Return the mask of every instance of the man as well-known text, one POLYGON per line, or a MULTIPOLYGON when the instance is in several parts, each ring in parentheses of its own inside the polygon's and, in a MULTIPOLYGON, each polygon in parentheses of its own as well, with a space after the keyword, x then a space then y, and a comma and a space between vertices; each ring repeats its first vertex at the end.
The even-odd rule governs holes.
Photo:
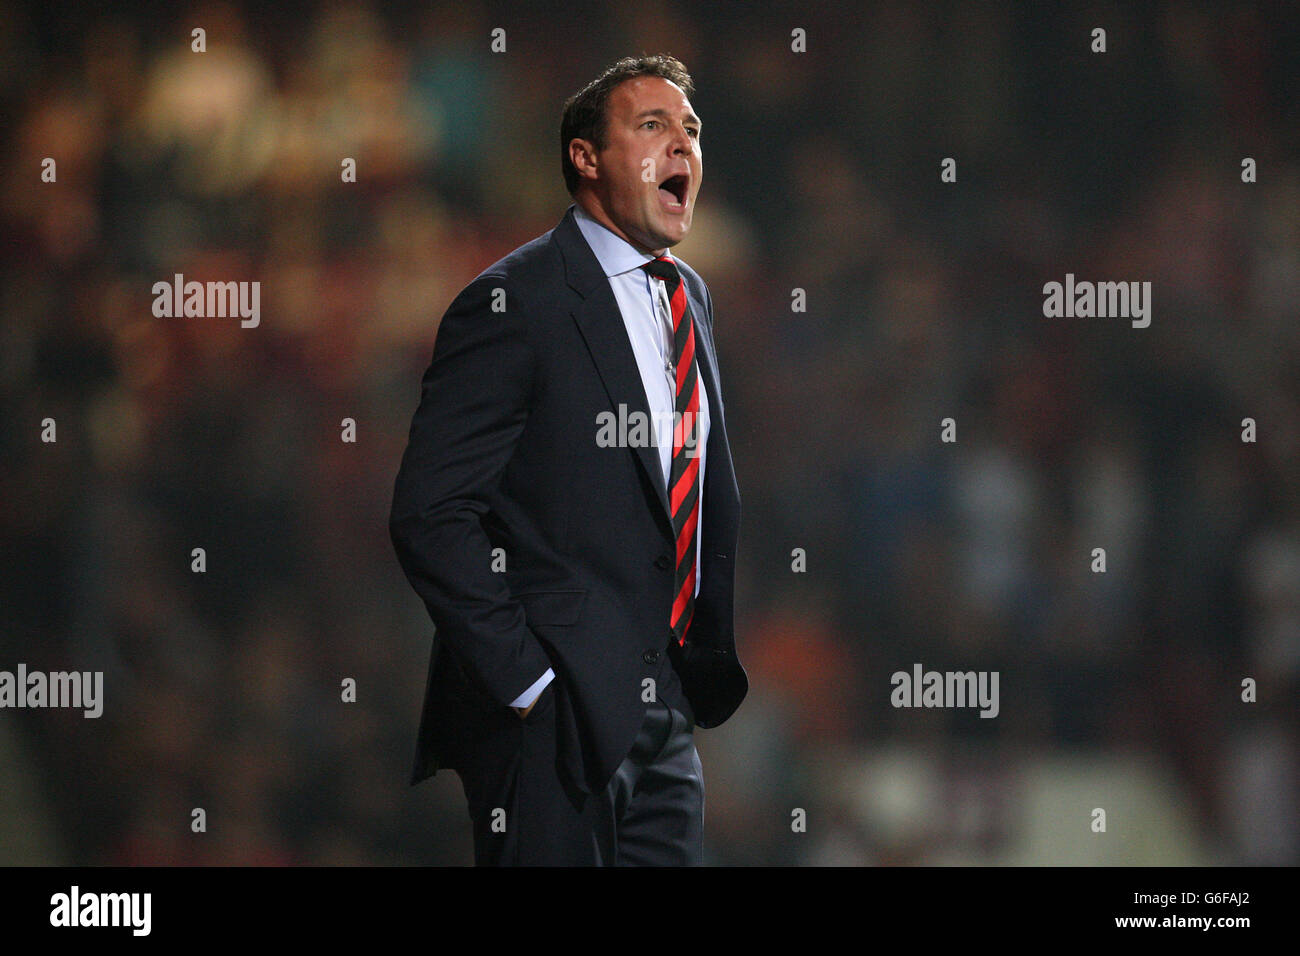
POLYGON ((558 226, 489 267, 457 296, 442 318, 395 488, 389 531, 403 568, 437 626, 411 784, 447 767, 457 770, 465 787, 478 865, 692 865, 702 862, 703 780, 692 729, 718 726, 737 709, 749 686, 733 644, 733 588, 740 501, 726 434, 708 289, 695 272, 667 252, 689 233, 701 181, 700 121, 689 103, 694 83, 677 59, 655 56, 621 59, 566 103, 561 125, 562 168, 573 202, 558 226))

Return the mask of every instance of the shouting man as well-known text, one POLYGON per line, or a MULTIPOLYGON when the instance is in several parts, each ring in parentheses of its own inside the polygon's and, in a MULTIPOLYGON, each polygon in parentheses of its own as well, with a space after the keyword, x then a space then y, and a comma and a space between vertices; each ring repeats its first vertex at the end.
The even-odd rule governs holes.
POLYGON ((727 438, 709 291, 696 272, 668 252, 689 234, 702 179, 701 121, 692 108, 693 82, 681 63, 667 55, 618 60, 565 104, 560 131, 563 178, 573 201, 557 226, 486 269, 456 297, 441 320, 395 487, 389 530, 402 566, 436 626, 412 785, 445 767, 457 770, 465 790, 478 865, 692 865, 702 863, 704 784, 693 729, 718 726, 737 710, 749 687, 733 641, 733 597, 740 500, 727 438))

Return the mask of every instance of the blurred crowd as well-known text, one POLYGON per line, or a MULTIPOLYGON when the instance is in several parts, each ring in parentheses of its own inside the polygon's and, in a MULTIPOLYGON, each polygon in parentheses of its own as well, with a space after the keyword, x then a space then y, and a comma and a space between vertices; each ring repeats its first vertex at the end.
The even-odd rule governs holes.
POLYGON ((709 859, 721 863, 1300 863, 1300 496, 1300 163, 1297 156, 1297 18, 1270 4, 1035 7, 645 2, 633 6, 478 2, 156 6, 125 1, 106 14, 0 3, 0 217, 0 666, 105 671, 105 716, 56 711, 0 713, 1 863, 139 864, 471 863, 469 822, 455 774, 407 787, 432 626, 392 554, 386 524, 394 477, 443 308, 486 265, 556 224, 567 205, 557 154, 561 102, 621 54, 669 52, 684 61, 696 80, 706 174, 693 234, 675 251, 709 282, 742 506, 736 637, 752 695, 728 725, 701 733, 709 859), (890 674, 915 665, 1000 672, 1000 715, 892 708, 890 674), (1044 318, 1041 286, 1065 278, 1152 282, 1152 321, 1044 318), (153 317, 151 287, 179 272, 188 280, 260 281, 262 320, 153 317), (1089 53, 1092 27, 1107 28, 1108 52, 1089 53), (1108 808, 1107 834, 1089 831, 1095 807, 1108 808), (942 158, 956 158, 957 182, 940 182, 942 158), (1242 158, 1257 161, 1258 182, 1242 183, 1242 158), (807 53, 791 52, 793 28, 807 30, 807 53))

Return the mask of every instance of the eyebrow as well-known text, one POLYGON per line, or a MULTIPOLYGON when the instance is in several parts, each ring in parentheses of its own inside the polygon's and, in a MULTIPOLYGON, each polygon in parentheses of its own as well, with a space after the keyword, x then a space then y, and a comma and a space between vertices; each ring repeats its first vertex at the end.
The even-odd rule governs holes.
MULTIPOLYGON (((666 119, 670 118, 668 111, 660 108, 645 110, 635 116, 636 121, 644 117, 651 116, 666 119)), ((692 123, 696 126, 702 128, 702 122, 693 112, 683 121, 686 123, 692 123)))

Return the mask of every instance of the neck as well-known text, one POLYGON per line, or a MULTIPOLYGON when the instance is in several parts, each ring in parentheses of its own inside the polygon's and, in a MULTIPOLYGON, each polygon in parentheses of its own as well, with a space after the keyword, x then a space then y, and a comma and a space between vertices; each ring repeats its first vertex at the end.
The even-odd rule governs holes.
POLYGON ((609 216, 599 198, 587 190, 582 190, 574 198, 575 203, 585 212, 595 220, 644 254, 660 256, 667 252, 667 246, 657 250, 648 249, 639 242, 626 234, 609 216))

